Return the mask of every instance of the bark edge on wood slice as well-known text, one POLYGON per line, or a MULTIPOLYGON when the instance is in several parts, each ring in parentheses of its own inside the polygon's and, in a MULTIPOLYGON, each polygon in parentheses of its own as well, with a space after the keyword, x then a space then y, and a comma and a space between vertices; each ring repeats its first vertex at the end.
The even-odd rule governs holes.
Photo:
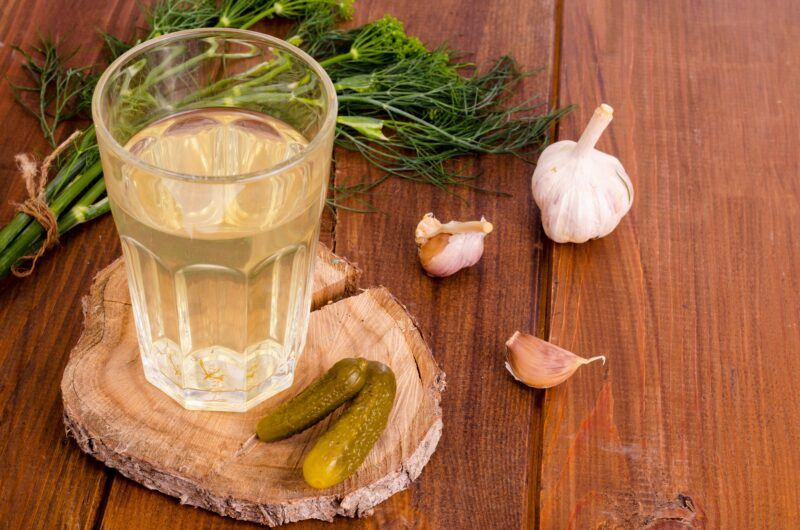
POLYGON ((62 380, 65 428, 82 450, 145 486, 178 498, 181 502, 239 519, 275 526, 305 519, 332 520, 336 515, 358 517, 370 514, 376 505, 410 485, 419 475, 438 444, 442 429, 441 394, 445 385, 444 374, 437 365, 412 316, 383 286, 354 294, 358 270, 320 244, 315 279, 314 304, 306 349, 299 359, 294 386, 245 413, 187 411, 144 380, 123 264, 120 259, 99 273, 84 303, 85 322, 83 334, 73 351, 62 380), (387 363, 397 375, 398 391, 387 429, 357 473, 342 484, 326 490, 313 490, 303 483, 301 468, 303 455, 338 413, 308 430, 286 440, 270 444, 258 442, 253 434, 257 419, 276 404, 292 397, 340 358, 358 355, 387 363))

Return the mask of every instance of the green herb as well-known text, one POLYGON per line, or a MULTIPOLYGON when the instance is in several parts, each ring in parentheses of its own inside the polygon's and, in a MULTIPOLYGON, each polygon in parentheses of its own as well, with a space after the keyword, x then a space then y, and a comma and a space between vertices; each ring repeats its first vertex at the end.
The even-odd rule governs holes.
POLYGON ((57 128, 61 123, 81 115, 90 108, 92 92, 97 79, 88 66, 80 67, 68 67, 64 64, 71 59, 75 52, 63 57, 59 55, 56 45, 50 41, 45 39, 30 52, 15 47, 24 57, 23 68, 31 79, 32 85, 19 85, 11 83, 14 96, 19 103, 36 117, 45 136, 52 147, 56 146, 55 136, 57 128), (34 102, 30 104, 28 96, 33 96, 34 102))
POLYGON ((460 156, 479 153, 525 155, 526 151, 540 147, 552 122, 562 116, 568 109, 536 114, 539 108, 526 103, 515 105, 508 103, 514 87, 526 76, 509 56, 501 57, 484 74, 466 73, 473 65, 455 62, 447 49, 428 50, 417 39, 406 34, 401 23, 393 17, 389 16, 360 28, 344 32, 332 29, 330 18, 311 19, 297 28, 304 47, 320 61, 334 81, 338 93, 339 111, 337 145, 359 152, 374 165, 391 175, 428 183, 443 188, 464 184, 475 175, 465 174, 451 163, 460 156))
MULTIPOLYGON (((161 0, 147 13, 148 29, 131 42, 104 33, 108 54, 113 60, 140 41, 175 31, 211 26, 247 28, 262 20, 280 17, 299 21, 288 40, 300 46, 317 59, 333 79, 340 102, 335 144, 358 152, 385 174, 376 179, 349 185, 331 185, 337 204, 329 200, 329 207, 360 212, 374 211, 370 205, 355 208, 340 201, 359 201, 359 196, 393 176, 425 183, 453 192, 456 186, 470 185, 475 175, 464 171, 464 155, 506 153, 525 158, 543 145, 549 126, 570 109, 549 111, 543 105, 510 103, 514 88, 526 75, 510 57, 501 57, 483 73, 477 73, 474 65, 458 62, 448 48, 428 49, 417 39, 406 34, 401 22, 390 16, 352 30, 338 30, 334 24, 352 13, 352 0, 203 0, 161 0)), ((27 86, 13 85, 16 98, 37 118, 48 141, 54 146, 58 127, 66 121, 86 115, 97 78, 91 67, 66 66, 72 55, 60 56, 55 45, 46 41, 31 52, 24 52, 24 67, 33 82, 27 86)), ((109 211, 93 128, 89 126, 75 146, 60 157, 55 178, 46 186, 45 198, 59 222, 59 234, 109 211)), ((318 102, 304 95, 308 87, 294 86, 289 90, 274 83, 287 64, 278 57, 186 97, 181 106, 210 106, 248 101, 271 101, 286 98, 311 108, 318 102)), ((0 278, 6 276, 20 257, 33 253, 42 243, 43 228, 27 215, 19 213, 0 232, 0 278)), ((192 66, 189 62, 150 74, 152 84, 192 66)))

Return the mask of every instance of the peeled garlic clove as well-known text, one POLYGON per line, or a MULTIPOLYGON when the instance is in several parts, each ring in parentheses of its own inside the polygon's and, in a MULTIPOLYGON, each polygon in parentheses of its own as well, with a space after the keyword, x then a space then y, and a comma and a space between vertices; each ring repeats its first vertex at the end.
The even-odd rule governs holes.
POLYGON ((540 208, 543 228, 550 239, 560 243, 571 242, 580 243, 607 235, 614 230, 622 218, 631 208, 634 196, 632 183, 619 159, 593 148, 612 119, 613 108, 603 103, 595 111, 591 120, 577 142, 566 140, 553 143, 542 152, 532 177, 532 190, 535 201, 540 208))
POLYGON ((517 330, 507 342, 507 356, 506 367, 515 379, 529 386, 537 388, 550 388, 563 382, 571 376, 580 366, 599 360, 605 361, 605 356, 598 356, 587 359, 581 357, 532 335, 521 333, 517 330))
POLYGON ((431 213, 427 213, 420 221, 415 231, 415 238, 418 248, 420 263, 429 275, 436 277, 445 277, 453 274, 463 268, 472 266, 481 259, 484 249, 484 237, 493 230, 493 225, 482 218, 481 221, 463 222, 451 221, 442 225, 431 213))

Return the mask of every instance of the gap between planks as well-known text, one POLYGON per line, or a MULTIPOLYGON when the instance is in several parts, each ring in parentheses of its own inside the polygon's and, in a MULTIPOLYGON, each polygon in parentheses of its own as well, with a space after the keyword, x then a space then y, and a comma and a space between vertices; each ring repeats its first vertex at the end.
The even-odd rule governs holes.
MULTIPOLYGON (((528 526, 535 529, 540 527, 540 500, 541 495, 544 424, 544 415, 543 410, 545 390, 530 390, 536 394, 533 399, 535 408, 538 403, 539 413, 534 415, 530 426, 531 444, 531 455, 528 472, 529 491, 526 499, 527 505, 526 513, 528 526)), ((542 236, 542 249, 538 266, 539 273, 538 284, 538 314, 533 316, 535 320, 535 334, 545 340, 549 339, 552 316, 551 312, 553 296, 553 276, 554 244, 548 237, 542 236)), ((553 39, 549 104, 552 109, 561 106, 560 93, 561 52, 562 46, 564 0, 554 0, 553 13, 553 39)), ((558 140, 559 122, 557 121, 551 125, 548 137, 549 143, 558 140)), ((544 232, 540 224, 539 230, 544 232)))

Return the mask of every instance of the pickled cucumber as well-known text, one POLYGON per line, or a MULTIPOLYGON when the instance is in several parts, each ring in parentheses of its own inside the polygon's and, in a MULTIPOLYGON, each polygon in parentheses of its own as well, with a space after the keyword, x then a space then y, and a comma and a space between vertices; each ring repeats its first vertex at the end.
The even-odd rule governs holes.
POLYGON ((386 427, 396 393, 396 381, 393 371, 382 363, 369 360, 366 373, 366 382, 362 390, 336 422, 317 441, 305 458, 303 465, 304 480, 312 487, 320 489, 331 487, 345 480, 359 468, 386 427))
POLYGON ((291 436, 308 428, 324 418, 334 410, 357 394, 364 386, 367 379, 368 360, 361 358, 346 358, 337 362, 322 376, 293 398, 279 406, 260 420, 257 425, 256 430, 259 439, 266 442, 277 441, 291 436))

